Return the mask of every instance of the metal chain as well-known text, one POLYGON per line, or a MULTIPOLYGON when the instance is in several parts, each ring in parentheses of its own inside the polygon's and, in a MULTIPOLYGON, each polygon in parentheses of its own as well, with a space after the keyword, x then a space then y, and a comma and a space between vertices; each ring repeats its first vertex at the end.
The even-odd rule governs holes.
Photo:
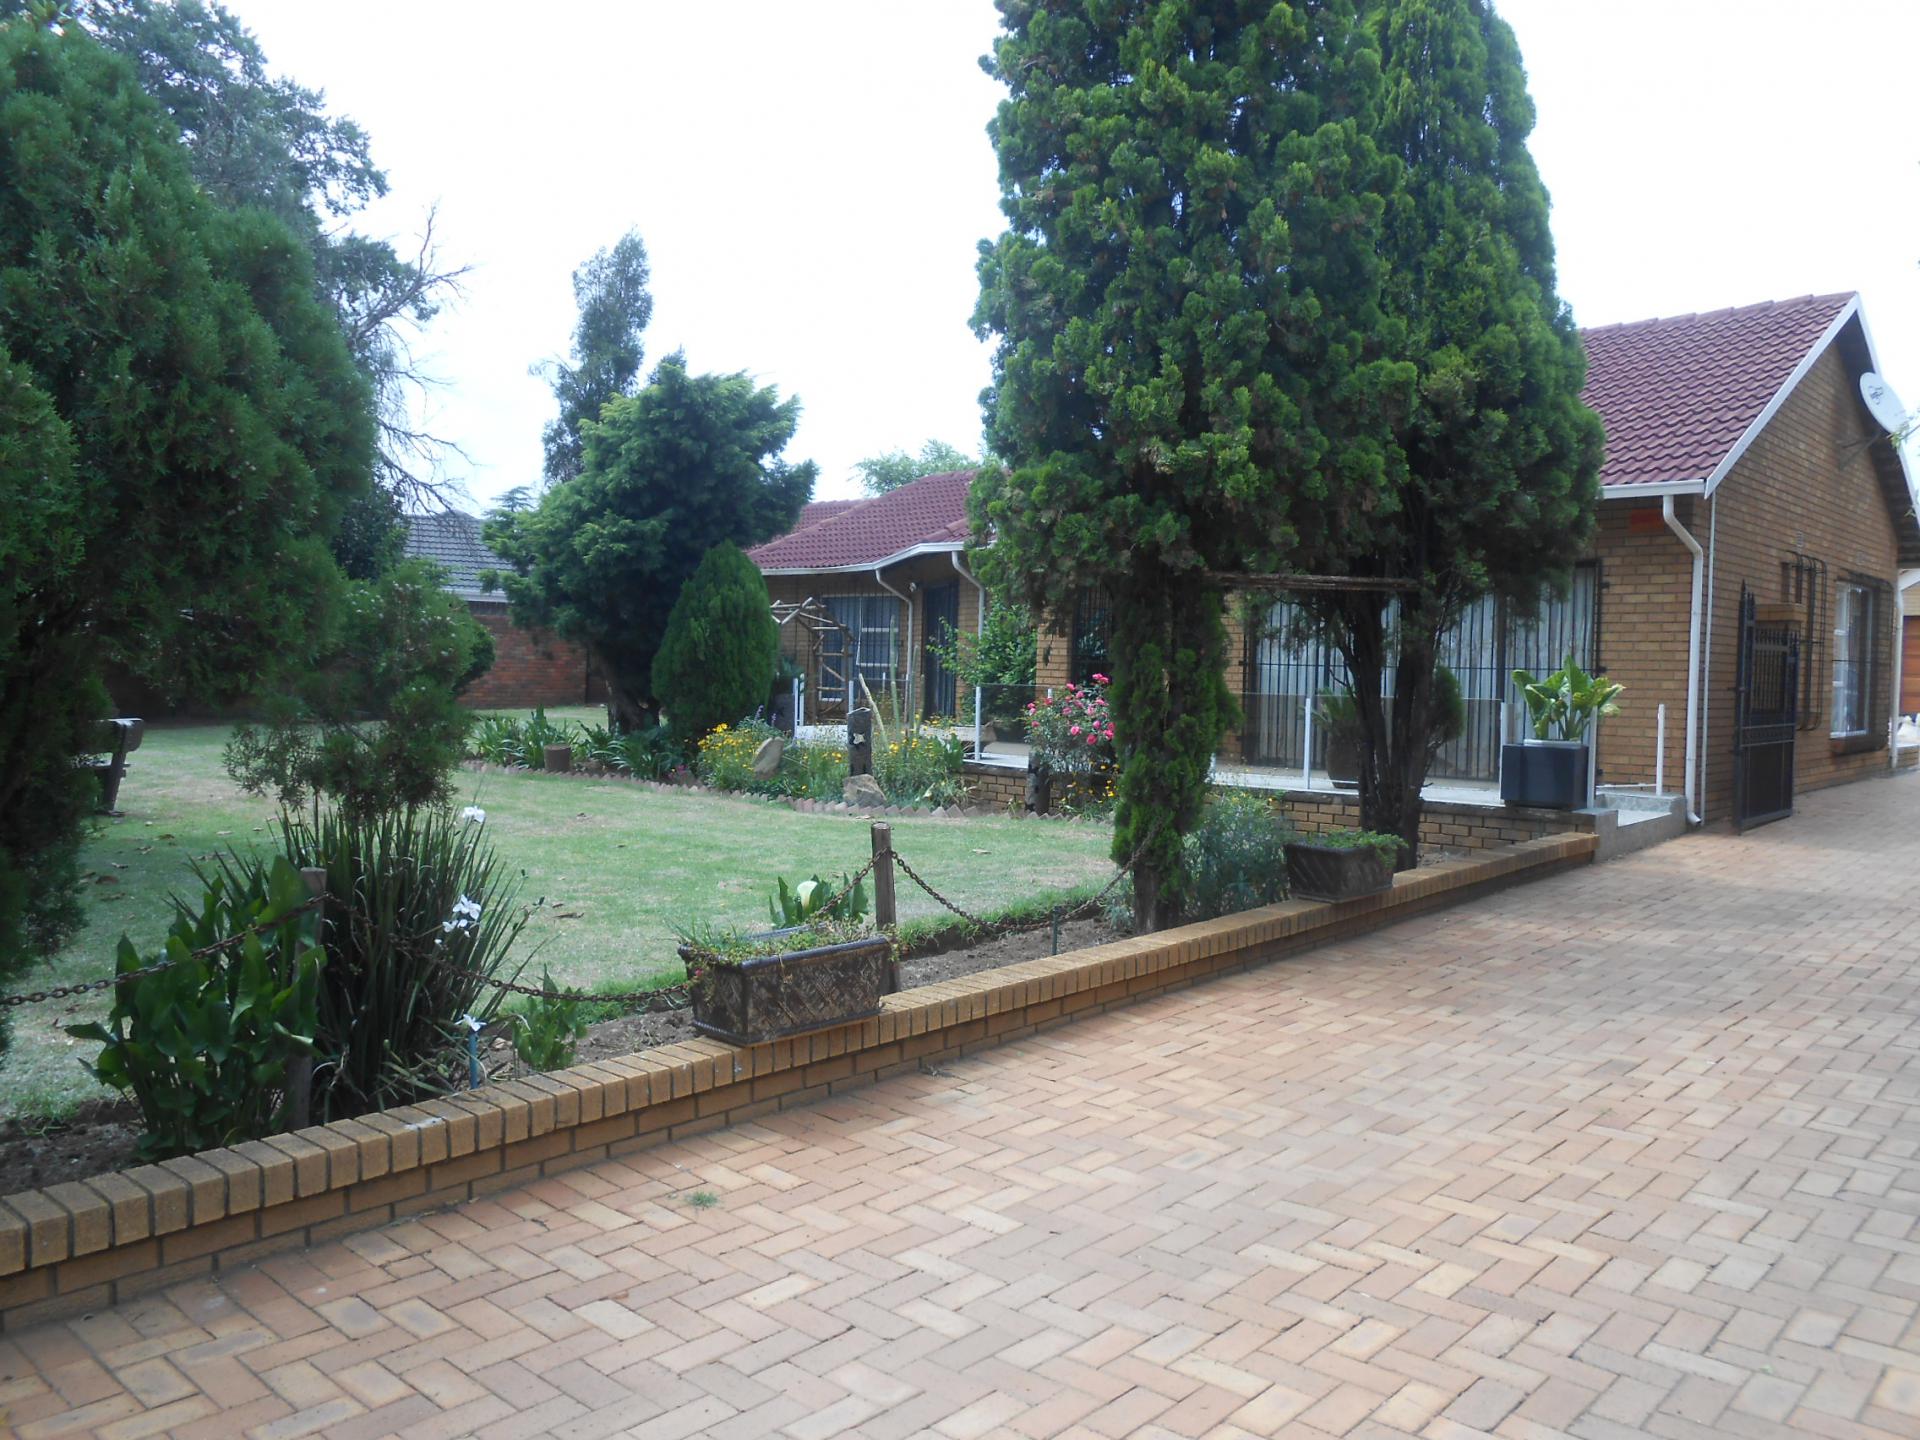
MULTIPOLYGON (((1097 894, 1061 913, 1029 921, 990 921, 974 915, 935 889, 896 851, 890 848, 869 859, 817 912, 826 915, 850 895, 884 858, 892 862, 925 893, 974 929, 987 934, 1010 935, 1048 927, 1055 923, 1077 919, 1095 912, 1131 872, 1151 841, 1150 835, 1097 894)), ((659 1013, 683 1009, 691 1004, 691 985, 686 983, 641 991, 610 994, 559 991, 500 979, 469 967, 443 961, 444 969, 495 989, 536 999, 588 1001, 634 1007, 641 1013, 659 1013)), ((23 994, 0 996, 0 1009, 83 995, 158 974, 186 960, 203 958, 245 940, 250 935, 278 927, 293 916, 322 906, 325 897, 318 897, 179 959, 167 959, 102 979, 23 994)))
POLYGON ((297 915, 319 908, 324 901, 317 897, 290 908, 274 918, 258 922, 222 940, 189 952, 186 956, 164 959, 104 978, 68 986, 57 986, 46 990, 0 996, 0 1010, 103 991, 121 984, 140 980, 162 973, 188 961, 202 959, 238 944, 251 936, 278 928, 297 915))

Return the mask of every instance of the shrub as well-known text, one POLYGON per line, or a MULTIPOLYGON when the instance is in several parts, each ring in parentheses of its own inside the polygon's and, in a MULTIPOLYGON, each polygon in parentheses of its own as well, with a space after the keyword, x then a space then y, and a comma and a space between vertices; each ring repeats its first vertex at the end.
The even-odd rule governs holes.
POLYGON ((781 793, 778 778, 764 778, 753 775, 752 762, 761 745, 779 733, 763 721, 754 719, 741 722, 737 727, 724 723, 718 724, 699 740, 694 768, 701 782, 714 788, 771 795, 781 793))
POLYGON ((725 541, 710 548, 683 586, 671 612, 652 665, 653 689, 678 740, 688 744, 722 724, 735 722, 766 705, 771 689, 779 643, 778 631, 769 610, 765 578, 739 547, 725 541))
MULTIPOLYGON (((158 1160, 275 1133, 287 1120, 289 1063, 313 1050, 318 1024, 324 953, 317 942, 318 923, 311 909, 295 914, 310 898, 300 876, 284 857, 242 876, 207 875, 197 912, 180 902, 161 956, 171 968, 116 985, 108 1021, 68 1027, 69 1036, 101 1042, 102 1049, 88 1070, 104 1083, 134 1096, 145 1123, 137 1150, 143 1160, 158 1160)), ((149 963, 123 936, 116 971, 122 975, 149 963)))
MULTIPOLYGON (((988 607, 984 626, 978 635, 954 631, 943 640, 930 640, 927 646, 955 676, 966 692, 978 687, 983 691, 983 720, 1002 722, 1020 719, 1035 682, 1037 666, 1037 627, 1030 611, 1018 604, 995 602, 988 607)), ((963 703, 970 713, 973 696, 965 693, 963 703)))
MULTIPOLYGON (((499 1012, 503 993, 480 977, 512 980, 518 972, 509 959, 529 916, 515 904, 515 885, 484 838, 484 821, 427 809, 358 819, 330 809, 314 821, 282 815, 281 846, 294 866, 325 868, 329 900, 320 937, 326 952, 315 1046, 313 1114, 317 1120, 336 1119, 405 1104, 465 1085, 464 1016, 488 1021, 499 1012)), ((229 852, 217 865, 228 886, 249 894, 269 860, 229 852)))
POLYGON ((778 780, 783 794, 794 798, 820 800, 838 800, 843 797, 848 768, 844 746, 832 743, 795 741, 789 744, 784 752, 778 780))
MULTIPOLYGON (((1291 825, 1271 803, 1249 791, 1213 791, 1194 830, 1184 837, 1182 848, 1185 898, 1181 918, 1188 921, 1206 919, 1277 902, 1287 895, 1285 844, 1295 836, 1291 825)), ((1117 885, 1108 903, 1108 919, 1120 929, 1131 928, 1133 913, 1131 877, 1117 885)))
MULTIPOLYGON (((581 1008, 584 993, 569 989, 563 999, 546 996, 532 998, 525 1009, 511 1017, 513 1045, 517 1056, 530 1069, 541 1072, 565 1068, 574 1062, 579 1040, 586 1034, 587 1022, 581 1008)), ((550 972, 543 970, 542 989, 555 992, 558 988, 550 972)))
POLYGON ((960 777, 965 745, 957 733, 945 722, 928 720, 892 732, 876 725, 873 762, 873 776, 892 804, 907 806, 942 806, 960 798, 964 788, 960 777))
POLYGON ((545 766, 545 747, 552 745, 574 745, 577 740, 577 732, 571 724, 549 720, 543 707, 537 707, 520 729, 522 755, 521 764, 530 769, 543 770, 545 766))
POLYGON ((525 755, 525 738, 522 723, 508 716, 488 715, 481 718, 472 734, 469 750, 474 757, 491 764, 509 767, 523 765, 525 755))
POLYGON ((1107 694, 1109 680, 1096 674, 1087 686, 1069 683, 1061 693, 1036 699, 1025 708, 1033 763, 1059 771, 1081 771, 1111 768, 1115 760, 1114 731, 1107 694))
POLYGON ((595 759, 618 771, 643 779, 661 780, 685 764, 685 753, 663 724, 615 734, 606 746, 595 746, 589 751, 595 759))
POLYGON ((267 723, 237 725, 224 755, 228 774, 249 793, 272 793, 283 805, 298 806, 311 795, 326 795, 346 812, 363 818, 395 810, 446 803, 452 794, 451 773, 461 757, 472 716, 457 703, 458 693, 492 662, 492 641, 461 600, 442 589, 438 567, 411 560, 372 582, 351 585, 343 623, 325 642, 297 693, 270 703, 267 723))

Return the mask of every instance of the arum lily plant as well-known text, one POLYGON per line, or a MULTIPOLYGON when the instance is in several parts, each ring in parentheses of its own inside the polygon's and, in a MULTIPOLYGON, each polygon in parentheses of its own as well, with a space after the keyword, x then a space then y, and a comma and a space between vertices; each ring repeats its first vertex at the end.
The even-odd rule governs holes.
POLYGON ((1586 738, 1595 719, 1619 714, 1616 698, 1625 687, 1602 676, 1591 676, 1577 665, 1570 653, 1561 669, 1540 680, 1524 669, 1516 669, 1511 677, 1528 705, 1535 739, 1578 742, 1586 738))

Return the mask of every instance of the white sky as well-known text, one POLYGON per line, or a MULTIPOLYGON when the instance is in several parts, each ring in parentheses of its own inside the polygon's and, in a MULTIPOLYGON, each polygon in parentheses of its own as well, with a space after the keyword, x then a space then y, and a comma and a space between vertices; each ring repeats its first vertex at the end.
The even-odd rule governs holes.
MULTIPOLYGON (((443 381, 429 420, 471 456, 450 466, 479 505, 540 474, 539 432, 554 406, 529 364, 567 350, 573 321, 571 269, 633 225, 650 251, 655 311, 646 336, 647 366, 680 347, 696 370, 744 370, 801 398, 806 413, 788 458, 818 461, 821 498, 856 494, 855 460, 937 436, 968 449, 977 442, 988 349, 970 334, 976 242, 998 230, 996 165, 983 129, 1001 93, 976 65, 998 27, 991 0, 710 0, 699 4, 586 0, 559 10, 435 0, 225 0, 258 35, 276 69, 318 89, 366 128, 394 191, 360 227, 404 240, 437 202, 444 259, 475 266, 465 301, 436 322, 421 349, 443 381)), ((1920 405, 1920 154, 1909 69, 1920 52, 1920 2, 1881 0, 1503 0, 1499 8, 1518 33, 1540 119, 1532 149, 1552 194, 1562 293, 1586 326, 1857 288, 1888 380, 1920 405)))

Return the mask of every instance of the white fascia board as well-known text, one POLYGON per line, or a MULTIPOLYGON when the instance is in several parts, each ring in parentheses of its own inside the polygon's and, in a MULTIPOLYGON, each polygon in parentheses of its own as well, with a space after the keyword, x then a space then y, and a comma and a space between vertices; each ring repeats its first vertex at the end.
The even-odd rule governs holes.
POLYGON ((923 554, 934 554, 964 551, 966 542, 951 541, 920 543, 876 561, 845 565, 761 568, 762 576, 784 576, 845 573, 852 574, 874 572, 923 554))
POLYGON ((1602 501, 1645 499, 1658 499, 1664 496, 1701 495, 1706 493, 1706 482, 1699 479, 1676 481, 1635 483, 1631 482, 1602 486, 1602 501))
POLYGON ((1771 399, 1707 479, 1704 493, 1710 496, 1777 413, 1791 393, 1809 372, 1847 323, 1859 314, 1860 302, 1856 292, 1841 309, 1817 342, 1810 348, 1771 399))

